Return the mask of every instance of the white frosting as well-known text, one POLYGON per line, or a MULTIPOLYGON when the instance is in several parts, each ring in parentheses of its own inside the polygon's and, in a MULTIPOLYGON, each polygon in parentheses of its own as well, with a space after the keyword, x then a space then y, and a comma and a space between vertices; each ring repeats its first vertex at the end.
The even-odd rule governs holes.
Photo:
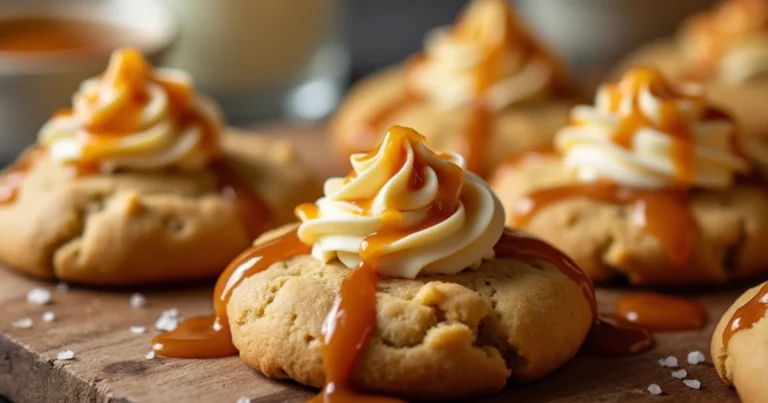
POLYGON ((481 98, 494 110, 500 110, 510 105, 534 98, 546 92, 554 79, 554 69, 551 62, 538 53, 526 52, 522 47, 507 43, 510 30, 518 29, 509 22, 509 6, 506 1, 492 0, 480 0, 472 3, 462 20, 458 23, 461 27, 436 29, 427 36, 425 47, 426 58, 413 69, 409 82, 418 91, 436 104, 445 108, 454 108, 481 98), (503 52, 496 61, 497 80, 478 94, 476 78, 482 64, 498 46, 503 46, 503 52), (460 28, 464 30, 460 35, 454 31, 460 28))
POLYGON ((303 222, 297 233, 302 242, 312 245, 312 255, 325 263, 337 258, 346 266, 352 268, 359 264, 361 244, 365 238, 387 226, 386 215, 399 217, 404 234, 378 250, 376 254, 376 268, 382 274, 394 277, 413 278, 420 274, 439 273, 452 275, 477 264, 483 259, 492 256, 493 247, 504 229, 504 212, 500 202, 482 179, 465 170, 463 158, 457 154, 443 154, 437 157, 422 142, 394 138, 391 130, 374 157, 363 154, 352 155, 351 160, 355 174, 351 179, 333 178, 326 181, 324 192, 325 196, 317 201, 317 217, 301 217, 303 222), (434 167, 440 164, 457 164, 464 172, 457 210, 442 221, 424 228, 442 185, 434 167), (409 182, 416 168, 416 160, 426 162, 420 174, 424 181, 421 187, 413 189, 409 182), (385 151, 393 146, 401 148, 405 161, 396 161, 385 151), (360 211, 359 200, 370 200, 368 211, 360 211))
POLYGON ((187 106, 199 119, 182 126, 171 113, 171 101, 167 92, 160 82, 184 88, 192 94, 192 79, 185 73, 177 70, 157 69, 152 70, 135 50, 118 50, 112 55, 108 69, 104 75, 86 80, 74 95, 72 113, 58 114, 44 125, 39 134, 39 142, 47 147, 52 159, 61 163, 98 163, 102 171, 108 172, 120 168, 149 170, 173 167, 185 170, 200 169, 207 165, 210 155, 202 146, 203 124, 208 125, 218 134, 222 126, 220 115, 215 105, 199 97, 192 97, 187 106), (95 121, 112 119, 123 108, 127 108, 139 90, 147 97, 139 112, 134 117, 136 121, 128 124, 130 131, 97 135, 88 129, 95 121), (115 79, 129 74, 137 82, 115 79))
POLYGON ((556 148, 563 156, 564 165, 573 170, 580 180, 591 183, 606 178, 617 184, 639 188, 657 189, 686 185, 717 189, 730 187, 736 173, 746 171, 749 165, 733 150, 734 124, 728 119, 709 119, 705 117, 708 107, 704 98, 698 93, 657 96, 654 85, 667 85, 655 71, 636 69, 626 73, 621 82, 614 85, 604 85, 598 91, 595 106, 577 106, 572 111, 572 124, 562 129, 557 133, 555 141, 556 148), (693 178, 680 178, 675 155, 676 150, 684 140, 664 128, 670 125, 664 121, 675 119, 691 134, 693 151, 693 178), (625 148, 615 142, 615 136, 630 115, 641 116, 646 123, 636 128, 632 136, 631 147, 625 148))

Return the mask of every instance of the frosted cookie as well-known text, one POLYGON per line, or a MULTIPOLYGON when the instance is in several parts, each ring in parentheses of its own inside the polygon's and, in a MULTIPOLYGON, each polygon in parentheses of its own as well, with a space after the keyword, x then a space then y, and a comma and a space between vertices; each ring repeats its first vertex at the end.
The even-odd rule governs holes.
POLYGON ((735 387, 742 401, 746 403, 764 402, 768 387, 765 382, 768 369, 768 283, 764 283, 748 290, 740 296, 722 317, 712 337, 711 354, 718 373, 727 384, 735 387))
POLYGON ((284 206, 314 198, 316 188, 306 170, 295 159, 290 144, 238 134, 225 134, 223 120, 216 106, 195 94, 189 77, 181 71, 150 68, 137 50, 116 50, 104 75, 85 81, 73 98, 73 107, 56 113, 40 132, 38 142, 0 175, 0 258, 7 267, 42 278, 101 285, 127 285, 192 280, 217 276, 233 257, 266 229, 291 220, 292 211, 284 206))
POLYGON ((351 157, 353 172, 345 178, 332 178, 325 183, 325 196, 314 203, 300 205, 295 211, 303 223, 269 233, 231 263, 218 281, 213 296, 215 316, 188 319, 172 332, 157 336, 152 343, 158 354, 173 357, 219 357, 238 353, 244 362, 270 377, 289 378, 324 390, 314 401, 336 398, 359 402, 364 393, 392 395, 409 399, 465 398, 500 391, 508 381, 530 381, 544 377, 572 358, 584 341, 586 350, 598 354, 622 355, 638 352, 652 343, 647 332, 618 327, 598 319, 592 282, 567 256, 543 241, 504 227, 504 214, 498 199, 478 176, 468 172, 459 154, 436 154, 425 147, 425 138, 409 128, 393 127, 377 150, 351 157))
POLYGON ((520 156, 496 171, 490 182, 507 210, 507 224, 523 228, 559 247, 570 256, 596 281, 610 281, 622 275, 635 284, 687 284, 716 283, 757 275, 768 269, 768 252, 762 242, 768 234, 768 194, 764 184, 743 177, 749 170, 749 163, 734 145, 735 125, 730 117, 710 105, 699 87, 681 87, 667 81, 661 73, 652 69, 635 69, 627 72, 619 82, 604 85, 599 89, 594 106, 579 106, 573 109, 571 123, 559 132, 555 140, 555 150, 520 156))
POLYGON ((429 146, 437 150, 459 152, 465 157, 469 171, 483 175, 509 154, 549 144, 556 130, 566 122, 569 108, 573 105, 560 64, 533 39, 513 14, 508 0, 474 0, 454 26, 437 30, 427 36, 424 51, 402 65, 389 68, 362 81, 350 91, 331 123, 331 130, 336 147, 345 159, 353 153, 368 151, 380 143, 387 128, 394 124, 412 127, 426 135, 429 146))
POLYGON ((764 113, 762 105, 768 94, 768 4, 763 0, 722 0, 718 5, 707 11, 692 16, 683 23, 676 38, 666 39, 647 45, 631 55, 618 66, 620 70, 633 66, 655 66, 672 78, 704 82, 711 101, 732 113, 737 120, 749 153, 754 157, 758 168, 768 173, 768 114, 764 113))

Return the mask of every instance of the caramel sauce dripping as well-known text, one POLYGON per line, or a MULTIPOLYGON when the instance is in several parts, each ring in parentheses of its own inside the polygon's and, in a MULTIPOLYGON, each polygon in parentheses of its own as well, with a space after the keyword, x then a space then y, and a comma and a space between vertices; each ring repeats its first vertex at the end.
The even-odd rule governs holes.
POLYGON ((279 237, 253 246, 235 259, 220 276, 216 284, 213 295, 214 315, 194 318, 185 320, 173 331, 156 336, 153 340, 153 348, 158 354, 169 357, 186 358, 212 358, 236 355, 237 351, 232 343, 226 307, 233 290, 244 280, 268 268, 275 263, 296 256, 308 254, 311 249, 299 240, 296 231, 291 231, 279 237))
POLYGON ((706 322, 706 310, 701 304, 693 300, 686 298, 655 293, 637 293, 623 296, 617 304, 617 316, 651 331, 675 331, 694 330, 702 328, 706 322))
POLYGON ((517 203, 517 209, 513 212, 515 224, 524 228, 533 216, 547 206, 562 200, 583 197, 603 202, 617 204, 634 204, 633 216, 637 224, 660 242, 674 265, 685 265, 689 260, 696 237, 698 225, 689 208, 687 192, 680 190, 652 191, 637 190, 608 183, 595 183, 591 184, 577 184, 538 190, 528 195, 517 203))
POLYGON ((19 191, 25 179, 27 171, 32 168, 35 163, 42 155, 42 149, 38 148, 34 148, 21 156, 17 161, 4 171, 0 177, 0 206, 12 203, 16 200, 19 191))
POLYGON ((737 309, 729 321, 723 333, 723 345, 727 348, 730 341, 734 334, 742 330, 751 328, 758 321, 764 318, 768 310, 768 283, 765 283, 749 301, 737 309))
POLYGON ((584 343, 583 349, 590 354, 602 356, 625 356, 635 354, 645 350, 653 345, 653 337, 649 331, 636 325, 609 316, 597 315, 597 304, 594 287, 592 281, 578 266, 573 260, 556 248, 541 240, 514 229, 506 228, 500 239, 494 248, 495 258, 512 258, 524 260, 539 260, 549 263, 574 282, 579 285, 590 306, 594 318, 594 322, 584 343))

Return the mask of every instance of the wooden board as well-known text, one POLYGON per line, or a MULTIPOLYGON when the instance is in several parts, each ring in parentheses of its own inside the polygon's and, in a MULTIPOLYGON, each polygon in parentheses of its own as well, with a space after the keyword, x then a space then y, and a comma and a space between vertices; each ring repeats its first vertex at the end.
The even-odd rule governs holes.
MULTIPOLYGON (((235 402, 240 395, 250 397, 253 402, 302 402, 315 391, 290 382, 273 381, 262 376, 246 366, 236 357, 209 360, 145 359, 145 354, 150 351, 150 338, 155 335, 154 323, 164 309, 178 308, 184 317, 211 313, 211 284, 171 289, 91 290, 73 287, 67 293, 55 291, 53 284, 40 282, 0 269, 0 393, 15 402, 235 402), (26 302, 26 295, 34 286, 52 289, 53 303, 48 306, 35 306, 26 302), (132 308, 128 302, 133 291, 142 291, 149 302, 145 308, 132 308), (13 323, 21 318, 32 318, 35 324, 29 329, 14 328, 13 323), (73 350, 76 359, 69 361, 56 361, 56 354, 63 350, 73 350), (137 335, 130 333, 129 326, 147 326, 147 334, 137 335), (56 321, 44 324, 40 316, 47 311, 55 313, 56 321)), ((725 402, 738 401, 736 394, 719 380, 709 358, 709 338, 721 314, 747 286, 738 286, 733 288, 687 294, 707 305, 709 320, 707 327, 702 331, 658 334, 656 347, 646 353, 622 359, 598 358, 580 355, 550 377, 529 385, 509 385, 501 394, 475 400, 483 402, 632 402, 636 401, 669 402, 725 402), (670 355, 676 356, 691 378, 701 380, 702 390, 693 390, 671 376, 671 369, 661 367, 657 360, 670 355), (707 364, 691 365, 686 362, 687 353, 696 350, 704 352, 708 360, 707 364), (650 383, 659 384, 665 393, 661 396, 652 396, 646 390, 650 383)), ((339 173, 343 166, 331 162, 320 131, 314 127, 269 130, 287 136, 303 145, 302 158, 316 157, 310 163, 319 176, 339 173)), ((611 312, 618 297, 628 291, 621 289, 600 289, 598 295, 601 311, 611 312)))

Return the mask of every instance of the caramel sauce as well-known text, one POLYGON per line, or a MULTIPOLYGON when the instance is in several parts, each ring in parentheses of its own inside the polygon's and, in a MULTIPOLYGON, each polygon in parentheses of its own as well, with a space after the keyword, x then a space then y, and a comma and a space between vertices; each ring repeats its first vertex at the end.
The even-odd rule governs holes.
POLYGON ((617 315, 627 321, 634 323, 652 331, 673 331, 694 330, 702 328, 706 322, 706 310, 700 303, 686 298, 653 293, 637 293, 623 296, 617 304, 617 315))
POLYGON ((281 236, 254 246, 245 251, 230 264, 218 279, 213 294, 214 315, 189 319, 184 321, 173 331, 156 336, 153 340, 153 348, 159 355, 181 358, 210 358, 236 355, 237 351, 232 343, 226 307, 233 290, 245 279, 267 269, 273 264, 291 257, 310 253, 310 248, 299 240, 296 231, 291 231, 281 236))
POLYGON ((34 148, 24 154, 12 165, 4 171, 0 177, 0 206, 12 203, 16 200, 18 193, 24 181, 27 172, 42 155, 42 150, 38 148, 34 148))
POLYGON ((140 43, 147 40, 140 32, 112 25, 92 21, 68 19, 60 19, 48 17, 21 17, 3 21, 0 25, 0 52, 10 52, 22 54, 29 54, 62 51, 87 51, 93 53, 108 53, 111 49, 127 43, 140 43))
POLYGON ((583 197, 607 203, 620 204, 634 204, 634 218, 638 225, 658 240, 667 253, 672 263, 676 265, 684 265, 689 260, 697 233, 698 226, 689 208, 687 193, 681 190, 655 191, 645 191, 622 187, 607 183, 596 183, 592 184, 578 184, 538 190, 518 201, 514 215, 514 221, 517 226, 525 227, 531 218, 547 206, 565 199, 583 197))
POLYGON ((765 283, 759 290, 749 301, 737 309, 729 321, 723 333, 723 343, 726 348, 734 334, 742 330, 749 329, 758 321, 764 318, 768 310, 768 283, 765 283))
POLYGON ((514 229, 506 228, 500 239, 494 248, 495 258, 513 258, 525 260, 531 259, 544 261, 554 266, 562 273, 579 285, 590 306, 594 320, 593 326, 590 330, 584 343, 584 350, 590 354, 604 356, 625 356, 635 354, 645 350, 653 345, 653 338, 649 331, 636 325, 608 316, 597 315, 597 304, 594 287, 592 281, 578 266, 573 260, 556 248, 541 240, 514 229))

